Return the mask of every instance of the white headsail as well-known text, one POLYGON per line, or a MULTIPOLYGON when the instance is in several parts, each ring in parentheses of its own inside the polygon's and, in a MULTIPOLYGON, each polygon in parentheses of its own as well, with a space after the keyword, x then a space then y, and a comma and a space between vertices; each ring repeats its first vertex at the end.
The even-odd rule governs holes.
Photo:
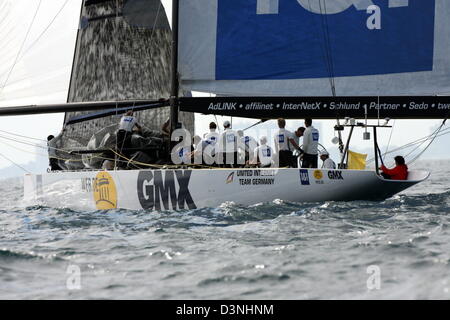
POLYGON ((225 95, 310 96, 423 95, 450 94, 450 2, 446 0, 264 0, 239 1, 219 0, 190 0, 180 2, 180 48, 179 57, 182 86, 187 90, 210 92, 225 95))
POLYGON ((62 102, 66 99, 69 82, 79 16, 81 5, 81 0, 74 1, 58 0, 0 0, 0 106, 62 102))

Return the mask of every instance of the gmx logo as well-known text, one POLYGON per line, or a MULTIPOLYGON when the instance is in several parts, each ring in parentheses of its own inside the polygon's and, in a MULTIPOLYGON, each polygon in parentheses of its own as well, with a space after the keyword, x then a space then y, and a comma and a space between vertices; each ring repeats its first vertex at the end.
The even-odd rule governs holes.
POLYGON ((216 80, 308 79, 314 78, 346 77, 429 71, 433 69, 436 0, 248 0, 242 1, 218 0, 218 12, 216 56, 216 80))

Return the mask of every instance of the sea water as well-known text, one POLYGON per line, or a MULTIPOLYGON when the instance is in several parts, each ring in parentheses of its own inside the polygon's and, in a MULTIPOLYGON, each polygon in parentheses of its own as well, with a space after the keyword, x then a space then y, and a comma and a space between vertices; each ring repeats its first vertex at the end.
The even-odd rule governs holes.
POLYGON ((80 212, 63 207, 53 208, 38 206, 26 207, 22 204, 23 184, 21 179, 0 181, 0 299, 416 299, 423 298, 450 299, 450 160, 418 162, 414 168, 433 170, 430 179, 384 202, 341 202, 295 203, 276 200, 247 207, 226 203, 218 207, 178 212, 153 212, 124 210, 80 212))

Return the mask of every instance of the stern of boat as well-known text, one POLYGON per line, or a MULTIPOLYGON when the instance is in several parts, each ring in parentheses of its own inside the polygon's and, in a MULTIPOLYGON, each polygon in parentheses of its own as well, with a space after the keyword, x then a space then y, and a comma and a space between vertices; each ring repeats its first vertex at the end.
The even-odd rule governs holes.
POLYGON ((408 172, 408 180, 392 180, 386 179, 374 173, 377 177, 379 179, 379 183, 377 183, 377 187, 374 191, 372 200, 384 200, 389 198, 407 189, 428 179, 430 175, 430 172, 422 170, 412 170, 408 172))

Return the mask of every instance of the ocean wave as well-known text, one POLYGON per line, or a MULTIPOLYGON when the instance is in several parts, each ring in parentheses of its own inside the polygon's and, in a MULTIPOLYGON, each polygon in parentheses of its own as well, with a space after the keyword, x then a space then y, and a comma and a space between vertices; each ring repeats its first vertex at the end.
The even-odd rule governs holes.
POLYGON ((44 259, 42 258, 45 258, 33 252, 22 252, 11 250, 4 248, 0 250, 0 261, 19 260, 44 259))
MULTIPOLYGON (((374 222, 386 220, 403 213, 424 211, 425 206, 427 213, 440 214, 446 214, 450 212, 450 190, 442 193, 419 195, 410 195, 402 194, 381 202, 362 201, 344 202, 299 203, 277 200, 270 202, 257 204, 249 206, 244 206, 229 202, 223 204, 215 208, 204 208, 192 210, 156 212, 150 212, 143 210, 122 210, 81 212, 65 208, 53 208, 42 206, 34 206, 26 207, 26 212, 35 217, 29 224, 34 228, 46 228, 67 230, 71 229, 88 228, 92 226, 109 226, 113 224, 128 226, 136 231, 154 228, 161 232, 168 228, 192 228, 206 226, 223 227, 238 224, 276 219, 283 216, 301 216, 309 220, 332 219, 348 219, 358 221, 374 222)), ((23 215, 23 211, 17 209, 13 211, 23 215)), ((1 210, 0 215, 10 211, 1 210)))

